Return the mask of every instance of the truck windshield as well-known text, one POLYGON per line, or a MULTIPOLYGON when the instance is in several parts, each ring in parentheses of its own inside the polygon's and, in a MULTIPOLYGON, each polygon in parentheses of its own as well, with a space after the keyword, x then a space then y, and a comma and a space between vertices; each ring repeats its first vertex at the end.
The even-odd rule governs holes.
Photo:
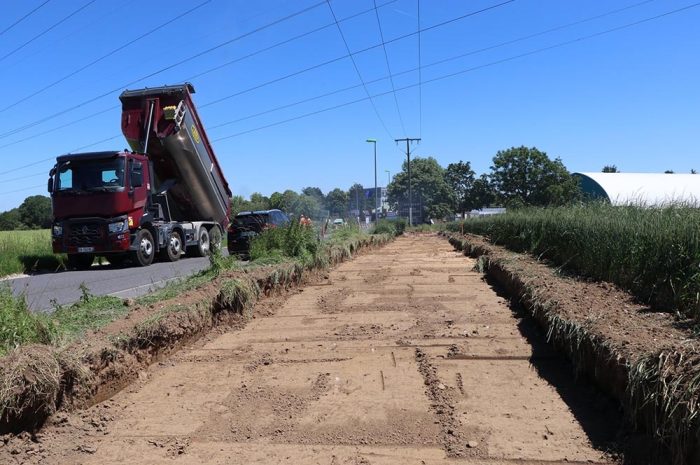
POLYGON ((76 160, 72 160, 62 163, 58 168, 56 176, 55 191, 78 191, 113 190, 125 187, 125 178, 124 174, 125 158, 110 158, 108 159, 76 160))

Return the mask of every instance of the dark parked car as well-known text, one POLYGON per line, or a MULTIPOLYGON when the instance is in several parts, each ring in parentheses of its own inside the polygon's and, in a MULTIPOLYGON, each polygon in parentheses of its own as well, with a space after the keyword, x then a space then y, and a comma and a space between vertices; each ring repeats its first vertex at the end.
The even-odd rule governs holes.
POLYGON ((285 213, 277 209, 270 210, 250 211, 241 212, 235 216, 228 230, 228 250, 231 255, 247 256, 248 255, 252 238, 261 233, 264 229, 272 227, 284 226, 288 224, 290 220, 285 213))

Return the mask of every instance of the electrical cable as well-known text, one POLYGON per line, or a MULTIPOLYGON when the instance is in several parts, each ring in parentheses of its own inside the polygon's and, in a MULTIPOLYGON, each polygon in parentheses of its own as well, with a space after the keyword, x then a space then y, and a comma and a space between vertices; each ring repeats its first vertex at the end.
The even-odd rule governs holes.
POLYGON ((61 24, 77 14, 95 2, 97 0, 90 0, 90 1, 57 22, 37 35, 25 42, 21 45, 10 52, 1 57, 0 58, 0 62, 11 56, 28 45, 52 30, 57 27, 61 24))
MULTIPOLYGON (((449 57, 424 65, 395 73, 390 76, 384 76, 365 82, 371 84, 384 80, 422 70, 472 55, 491 50, 552 32, 560 30, 614 14, 656 0, 646 0, 641 2, 621 8, 610 11, 545 30, 523 36, 479 49, 474 50, 449 57)), ((222 127, 295 106, 299 105, 361 87, 363 84, 357 84, 332 91, 312 97, 307 98, 241 117, 209 127, 210 130, 222 127)), ((419 79, 419 83, 423 80, 419 79)))
POLYGON ((340 26, 331 4, 331 0, 327 0, 328 7, 337 27, 338 31, 347 51, 357 75, 370 102, 375 114, 386 132, 389 135, 390 139, 395 139, 394 138, 380 115, 375 103, 371 96, 351 51, 340 26))
MULTIPOLYGON (((277 43, 244 56, 197 74, 184 79, 185 83, 201 76, 217 70, 234 63, 238 62, 274 48, 285 44, 297 39, 319 31, 334 25, 334 23, 330 23, 326 25, 308 32, 277 43)), ((0 146, 0 149, 41 136, 45 134, 92 117, 96 116, 112 109, 119 108, 118 105, 105 110, 80 119, 43 132, 33 136, 28 137, 0 146)), ((349 20, 372 11, 373 9, 371 8, 341 19, 341 22, 349 20)), ((378 6, 381 7, 397 2, 399 0, 390 0, 378 6)), ((5 173, 0 171, 0 175, 5 173)), ((203 106, 198 107, 202 108, 203 106)))
POLYGON ((146 32, 126 43, 112 50, 106 54, 98 58, 70 73, 32 93, 0 109, 0 114, 32 98, 78 74, 83 71, 105 59, 126 48, 144 38, 154 33, 177 20, 189 14, 211 2, 211 0, 205 0, 205 1, 171 19, 146 32))
POLYGON ((162 73, 173 68, 219 49, 234 42, 250 36, 256 33, 314 9, 326 3, 324 0, 310 6, 252 30, 197 53, 172 64, 113 89, 70 107, 37 120, 1 134, 0 138, 4 138, 35 126, 84 106, 111 94, 118 92, 132 85, 144 80, 162 73))
MULTIPOLYGON (((555 44, 550 46, 543 47, 484 64, 475 66, 427 80, 421 84, 433 83, 492 66, 548 51, 622 30, 655 20, 699 6, 700 6, 700 1, 692 4, 654 16, 646 18, 602 31, 582 36, 555 44)), ((358 99, 331 106, 297 116, 233 134, 213 139, 212 142, 221 141, 283 124, 351 105, 368 100, 368 96, 358 99)), ((400 91, 418 87, 418 82, 398 89, 400 91)), ((372 98, 380 97, 391 93, 393 91, 388 91, 373 95, 372 98)))
POLYGON ((403 132, 404 136, 408 135, 407 134, 403 118, 401 113, 397 95, 395 91, 395 84, 393 78, 390 64, 386 47, 382 28, 379 13, 377 7, 376 0, 373 0, 374 4, 374 9, 383 49, 386 64, 389 75, 391 85, 393 93, 394 101, 397 112, 403 132))
MULTIPOLYGON (((326 0, 323 1, 249 32, 182 60, 176 63, 114 89, 58 112, 52 114, 28 124, 0 134, 0 139, 19 133, 59 116, 77 109, 111 94, 120 91, 124 88, 170 69, 178 65, 203 55, 232 42, 248 36, 254 33, 303 13, 322 4, 326 4, 326 0)), ((346 55, 290 74, 264 83, 199 106, 202 108, 283 80, 303 73, 347 58, 346 55)), ((450 19, 423 29, 423 32, 447 25, 455 22, 513 2, 516 0, 508 0, 503 2, 450 19)), ((385 43, 391 43, 417 34, 413 32, 390 40, 385 43)), ((356 52, 356 54, 380 47, 381 43, 356 52)))
MULTIPOLYGON (((211 101, 199 106, 199 108, 204 108, 261 88, 305 73, 313 70, 318 69, 356 55, 381 47, 382 43, 379 43, 360 50, 343 55, 279 77, 211 101)), ((422 29, 422 32, 435 29, 479 14, 509 4, 517 0, 508 0, 479 10, 477 10, 458 16, 422 29)), ((388 44, 402 40, 417 34, 419 32, 411 32, 386 41, 386 44, 388 44)), ((0 139, 4 136, 0 134, 0 139)))
POLYGON ((421 31, 420 8, 420 0, 417 0, 417 16, 418 42, 417 46, 418 56, 418 70, 419 84, 418 88, 419 100, 419 138, 423 137, 422 136, 422 69, 421 46, 421 36, 420 29, 421 31))
POLYGON ((47 4, 51 0, 45 0, 45 1, 23 16, 10 25, 0 32, 0 36, 1 36, 10 30, 30 16, 37 11, 42 7, 47 4))
MULTIPOLYGON (((91 114, 76 120, 74 120, 48 130, 46 130, 38 134, 30 136, 2 145, 0 145, 0 149, 8 147, 23 142, 34 139, 59 130, 64 128, 78 123, 92 118, 116 109, 120 108, 120 105, 115 105, 110 107, 91 114)), ((1 175, 7 172, 0 172, 0 176, 1 175)))
MULTIPOLYGON (((200 72, 185 79, 185 81, 190 81, 239 62, 278 47, 285 45, 294 41, 308 36, 326 29, 335 25, 332 21, 331 23, 318 27, 314 29, 284 40, 232 60, 200 72)), ((370 12, 374 10, 374 8, 370 8, 340 19, 341 23, 355 18, 370 12)), ((400 0, 390 0, 378 6, 380 8, 395 3, 400 0)))

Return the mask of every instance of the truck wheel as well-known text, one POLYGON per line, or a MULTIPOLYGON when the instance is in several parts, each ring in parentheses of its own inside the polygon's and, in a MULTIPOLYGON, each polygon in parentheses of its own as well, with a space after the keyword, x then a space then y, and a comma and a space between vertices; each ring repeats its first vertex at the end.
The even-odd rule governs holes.
POLYGON ((201 227, 199 232, 198 243, 194 248, 195 255, 200 257, 204 257, 209 255, 210 249, 210 239, 208 231, 203 227, 201 227))
POLYGON ((154 241, 151 232, 145 229, 141 229, 136 235, 135 244, 137 246, 137 250, 132 253, 133 260, 140 266, 148 266, 153 262, 155 251, 154 241))
POLYGON ((182 239, 180 235, 177 231, 172 231, 169 236, 166 246, 162 251, 162 258, 167 261, 174 262, 180 259, 183 251, 183 244, 182 239))
POLYGON ((215 225, 209 232, 210 240, 210 249, 213 253, 221 251, 222 243, 223 243, 222 238, 222 233, 220 227, 215 225))
POLYGON ((69 268, 79 270, 86 270, 91 267, 95 257, 94 254, 67 254, 69 268))

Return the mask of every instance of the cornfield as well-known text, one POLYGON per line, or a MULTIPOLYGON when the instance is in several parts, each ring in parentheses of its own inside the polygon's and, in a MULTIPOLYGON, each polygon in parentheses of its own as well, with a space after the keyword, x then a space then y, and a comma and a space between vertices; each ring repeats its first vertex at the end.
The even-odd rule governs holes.
POLYGON ((676 311, 700 321, 700 209, 682 206, 659 208, 648 208, 632 206, 616 207, 605 204, 592 204, 579 206, 520 210, 497 216, 472 219, 453 225, 451 229, 487 236, 491 241, 517 251, 529 252, 567 270, 597 280, 612 282, 629 291, 641 300, 660 310, 676 311))

